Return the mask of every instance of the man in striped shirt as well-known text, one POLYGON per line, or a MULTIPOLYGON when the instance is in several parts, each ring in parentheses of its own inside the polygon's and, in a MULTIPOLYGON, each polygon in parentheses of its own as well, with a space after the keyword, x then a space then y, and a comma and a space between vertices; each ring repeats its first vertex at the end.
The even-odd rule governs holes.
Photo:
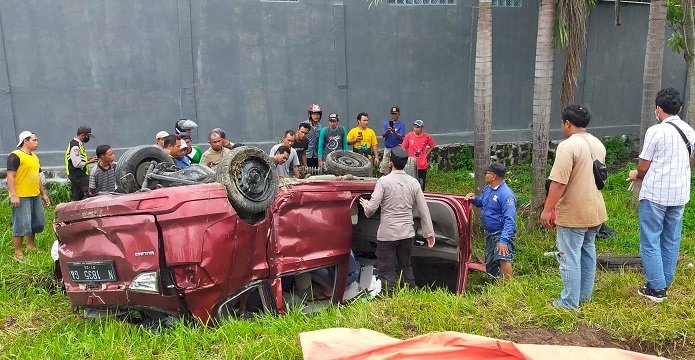
POLYGON ((115 192, 116 184, 115 167, 116 169, 115 156, 111 148, 109 145, 101 145, 96 148, 96 154, 98 158, 98 162, 92 169, 90 173, 89 182, 90 194, 94 196, 100 193, 106 193, 115 192))

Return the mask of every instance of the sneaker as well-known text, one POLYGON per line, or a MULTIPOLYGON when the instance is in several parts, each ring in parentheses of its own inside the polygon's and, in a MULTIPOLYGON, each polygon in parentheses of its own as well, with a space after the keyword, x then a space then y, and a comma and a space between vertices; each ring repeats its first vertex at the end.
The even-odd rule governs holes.
POLYGON ((647 286, 643 286, 645 287, 642 287, 637 290, 638 294, 647 298, 652 301, 659 303, 666 299, 667 299, 666 289, 656 290, 652 289, 647 286))

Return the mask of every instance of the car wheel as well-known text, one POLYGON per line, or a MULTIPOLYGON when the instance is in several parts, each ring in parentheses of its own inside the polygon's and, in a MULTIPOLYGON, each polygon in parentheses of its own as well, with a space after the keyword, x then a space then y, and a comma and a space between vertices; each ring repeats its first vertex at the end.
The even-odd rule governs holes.
POLYGON ((128 149, 118 160, 115 171, 117 188, 120 192, 131 193, 140 190, 148 169, 151 163, 164 163, 173 164, 171 157, 162 149, 155 145, 143 145, 128 149))
POLYGON ((642 260, 640 256, 597 256, 597 262, 599 266, 607 270, 619 270, 625 268, 631 268, 635 269, 642 268, 642 260))
POLYGON ((373 169, 371 160, 360 154, 348 151, 333 151, 327 155, 325 163, 326 173, 338 176, 349 174, 362 177, 371 177, 372 175, 373 169))
POLYGON ((231 204, 240 215, 245 216, 256 214, 262 212, 273 202, 278 191, 279 179, 276 169, 266 154, 260 149, 250 146, 241 146, 232 150, 225 155, 216 169, 216 175, 217 181, 225 186, 231 204))
POLYGON ((404 168, 405 173, 416 179, 418 178, 417 168, 417 164, 416 162, 417 158, 413 157, 409 157, 407 162, 404 168))

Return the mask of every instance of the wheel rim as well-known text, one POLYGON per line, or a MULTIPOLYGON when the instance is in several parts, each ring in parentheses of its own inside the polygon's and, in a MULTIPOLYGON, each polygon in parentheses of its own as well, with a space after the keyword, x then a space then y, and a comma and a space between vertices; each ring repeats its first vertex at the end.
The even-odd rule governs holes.
POLYGON ((137 185, 140 186, 143 182, 145 178, 150 165, 153 161, 149 159, 147 159, 138 164, 138 165, 135 170, 134 175, 137 185))
POLYGON ((363 166, 362 162, 358 159, 353 158, 353 157, 342 155, 337 155, 335 161, 336 163, 344 166, 351 167, 359 167, 363 166))
POLYGON ((261 160, 257 158, 249 158, 240 163, 236 171, 235 178, 235 185, 241 195, 250 200, 258 202, 265 199, 269 193, 268 189, 272 186, 272 179, 271 172, 267 165, 261 160))

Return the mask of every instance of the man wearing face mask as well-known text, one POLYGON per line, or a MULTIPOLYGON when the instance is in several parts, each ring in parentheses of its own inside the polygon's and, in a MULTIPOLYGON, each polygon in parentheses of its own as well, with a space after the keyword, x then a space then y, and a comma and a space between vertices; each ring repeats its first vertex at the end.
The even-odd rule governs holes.
POLYGON ((87 126, 80 126, 77 130, 77 134, 70 142, 65 153, 66 172, 71 184, 72 201, 76 201, 81 200, 87 197, 89 193, 89 164, 95 163, 98 160, 96 156, 88 157, 86 150, 84 148, 84 143, 88 143, 92 135, 91 128, 87 126))
POLYGON ((682 110, 682 102, 679 92, 671 87, 658 91, 655 101, 655 113, 658 124, 651 126, 646 132, 637 168, 629 172, 629 179, 633 181, 643 179, 639 195, 639 211, 640 253, 647 284, 637 290, 638 294, 654 302, 663 302, 667 297, 666 291, 673 281, 680 247, 684 208, 690 197, 691 174, 690 161, 695 140, 695 131, 677 115, 682 110))

